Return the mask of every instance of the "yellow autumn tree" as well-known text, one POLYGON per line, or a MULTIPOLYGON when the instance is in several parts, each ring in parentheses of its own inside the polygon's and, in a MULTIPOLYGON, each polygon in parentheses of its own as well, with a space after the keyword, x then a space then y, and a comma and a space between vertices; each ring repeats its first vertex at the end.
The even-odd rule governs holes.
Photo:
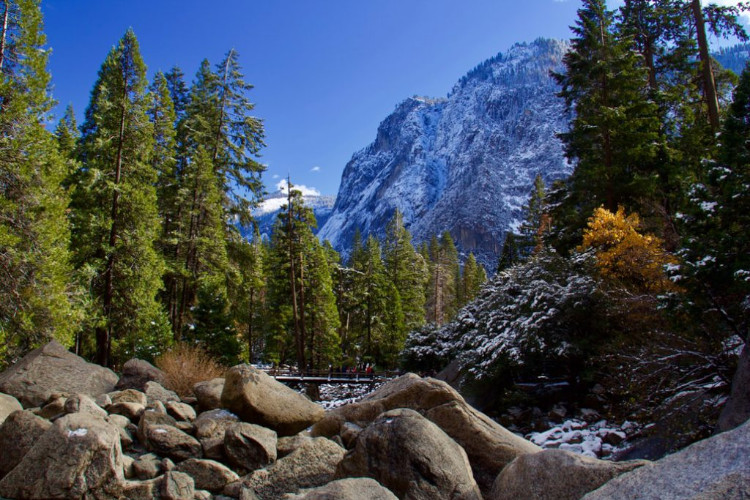
POLYGON ((598 270, 604 278, 615 281, 630 289, 641 292, 660 293, 677 290, 676 285, 669 280, 665 272, 665 266, 677 263, 676 258, 664 250, 662 240, 653 235, 640 233, 640 220, 637 213, 625 214, 624 208, 620 206, 615 214, 602 207, 596 209, 590 218, 583 236, 583 243, 578 248, 579 252, 591 249, 595 252, 598 270))

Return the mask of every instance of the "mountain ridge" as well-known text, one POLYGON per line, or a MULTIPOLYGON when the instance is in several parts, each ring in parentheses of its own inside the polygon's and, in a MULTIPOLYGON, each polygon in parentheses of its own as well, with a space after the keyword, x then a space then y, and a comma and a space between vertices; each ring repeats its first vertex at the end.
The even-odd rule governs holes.
POLYGON ((568 48, 568 42, 540 38, 530 43, 520 43, 478 65, 459 80, 445 98, 411 97, 398 104, 393 112, 381 122, 374 142, 353 155, 345 168, 333 212, 317 234, 328 241, 346 257, 356 228, 365 236, 372 234, 382 237, 387 223, 397 208, 403 213, 405 224, 417 242, 426 241, 433 235, 449 231, 462 253, 473 252, 486 267, 494 268, 506 232, 517 228, 523 217, 522 207, 527 201, 535 176, 540 173, 548 184, 568 176, 573 168, 565 159, 557 134, 567 129, 569 117, 550 71, 562 70, 562 58, 568 48))

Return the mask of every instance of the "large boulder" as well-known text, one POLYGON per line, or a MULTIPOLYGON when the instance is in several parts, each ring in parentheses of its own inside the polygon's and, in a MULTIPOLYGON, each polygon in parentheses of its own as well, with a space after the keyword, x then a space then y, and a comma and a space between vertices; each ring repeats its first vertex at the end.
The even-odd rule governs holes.
POLYGON ((124 478, 119 432, 115 427, 96 417, 86 413, 73 413, 60 418, 44 433, 16 467, 0 481, 0 496, 10 498, 44 499, 49 498, 117 498, 121 497, 124 478))
POLYGON ((408 408, 419 412, 439 427, 466 451, 475 479, 484 493, 488 492, 499 472, 517 456, 542 451, 539 447, 512 433, 470 406, 457 391, 444 382, 431 378, 423 378, 410 373, 391 381, 358 402, 331 410, 312 429, 312 434, 326 436, 341 435, 345 442, 350 441, 347 437, 351 432, 352 424, 364 428, 383 412, 400 408, 408 408))
POLYGON ((294 493, 304 488, 312 488, 322 486, 332 481, 338 464, 344 455, 345 450, 327 438, 315 438, 306 443, 286 457, 277 461, 265 469, 257 470, 243 478, 244 485, 250 488, 260 500, 271 500, 282 498, 285 493, 294 493))
POLYGON ((732 383, 730 396, 718 419, 717 430, 721 432, 735 428, 750 418, 750 347, 745 345, 738 361, 738 365, 732 383))
POLYGON ((617 477, 584 497, 588 500, 602 500, 616 498, 629 498, 669 500, 673 499, 700 500, 736 500, 750 498, 750 420, 739 427, 695 443, 648 466, 644 466, 617 477))
POLYGON ((225 379, 223 378, 215 378, 210 380, 196 383, 193 388, 193 391, 198 401, 198 406, 201 411, 205 411, 222 408, 221 397, 223 391, 225 379))
POLYGON ((227 372, 221 398, 222 406, 236 414, 244 421, 273 429, 279 436, 287 436, 296 434, 323 418, 325 412, 323 408, 259 370, 249 365, 240 365, 232 368, 227 372))
POLYGON ((499 473, 490 494, 486 496, 486 500, 514 500, 520 498, 533 498, 537 500, 577 500, 587 493, 597 488, 614 477, 648 463, 644 461, 618 462, 604 461, 563 450, 549 449, 538 453, 519 456, 499 473))
POLYGON ((149 425, 146 433, 147 443, 147 448, 161 455, 176 461, 180 461, 192 458, 198 458, 202 457, 202 447, 199 441, 193 437, 177 428, 170 425, 149 425))
POLYGON ((176 466, 175 470, 189 475, 194 481, 195 488, 215 492, 220 492, 227 484, 240 480, 239 476, 233 471, 224 465, 213 460, 199 459, 191 458, 180 463, 176 466))
POLYGON ((0 375, 0 392, 12 395, 26 408, 42 406, 55 392, 80 393, 95 397, 112 391, 118 380, 117 375, 109 369, 87 362, 67 349, 56 341, 52 341, 44 346, 32 351, 0 375))
POLYGON ((0 428, 0 473, 0 478, 2 478, 20 463, 23 458, 40 438, 52 425, 49 421, 35 415, 29 410, 21 410, 11 413, 0 428))
POLYGON ((19 401, 15 397, 6 394, 0 393, 0 426, 10 414, 16 411, 23 409, 19 401))
POLYGON ((224 448, 225 433, 227 429, 239 421, 238 417, 229 411, 217 409, 201 413, 194 422, 195 428, 195 436, 202 445, 204 457, 211 459, 222 461, 226 460, 226 456, 224 448))
POLYGON ((289 496, 288 500, 350 500, 354 499, 361 500, 398 500, 394 494, 374 480, 370 478, 347 478, 334 481, 322 487, 306 490, 297 495, 289 496))
POLYGON ((358 435, 354 448, 346 454, 336 471, 337 478, 354 477, 372 477, 400 498, 435 500, 445 499, 457 500, 462 499, 481 500, 482 496, 473 476, 467 456, 463 449, 436 425, 412 409, 396 409, 384 413, 358 435))
POLYGON ((126 362, 123 366, 122 374, 115 387, 116 390, 134 389, 143 392, 145 392, 145 383, 153 381, 165 386, 166 381, 166 377, 164 373, 147 361, 135 358, 126 362))
POLYGON ((249 472, 266 466, 274 462, 277 457, 277 435, 273 430, 263 427, 243 422, 239 422, 234 424, 226 430, 224 438, 224 449, 229 461, 235 468, 249 472))

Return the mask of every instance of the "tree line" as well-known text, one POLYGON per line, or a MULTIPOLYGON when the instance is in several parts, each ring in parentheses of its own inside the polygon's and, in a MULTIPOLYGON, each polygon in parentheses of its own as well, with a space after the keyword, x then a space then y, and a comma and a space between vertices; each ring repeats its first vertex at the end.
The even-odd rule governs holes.
POLYGON ((53 337, 101 365, 116 367, 132 356, 152 359, 178 341, 198 344, 229 364, 243 360, 296 364, 301 367, 362 363, 394 366, 408 329, 427 321, 444 322, 475 293, 484 273, 471 256, 462 270, 450 235, 443 236, 416 253, 398 212, 383 243, 372 237, 358 242, 346 266, 328 243, 321 244, 313 234, 316 220, 293 188, 269 242, 241 237, 240 228, 252 227, 251 210, 264 195, 258 153, 264 145, 264 122, 255 116, 236 50, 230 50, 216 66, 204 59, 190 85, 178 66, 149 80, 135 33, 129 29, 102 62, 80 127, 70 105, 52 133, 47 128, 53 106, 40 0, 1 0, 2 25, 0 40, 0 191, 0 356, 5 364, 53 337))

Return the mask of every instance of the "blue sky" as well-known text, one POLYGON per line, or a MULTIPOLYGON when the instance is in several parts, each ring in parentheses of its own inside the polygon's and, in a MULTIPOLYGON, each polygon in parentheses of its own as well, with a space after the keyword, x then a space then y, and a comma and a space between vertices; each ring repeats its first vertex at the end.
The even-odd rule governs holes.
POLYGON ((267 147, 262 150, 261 161, 269 166, 263 180, 271 192, 280 179, 290 175, 293 183, 312 187, 324 194, 336 194, 343 169, 353 153, 374 140, 378 124, 404 99, 412 95, 445 96, 458 79, 477 64, 518 42, 531 41, 538 37, 567 38, 580 3, 574 0, 259 0, 42 0, 48 42, 53 51, 50 63, 55 97, 63 107, 72 102, 80 121, 101 62, 129 26, 135 30, 150 75, 180 65, 189 83, 203 58, 216 64, 231 47, 238 51, 247 81, 256 86, 249 96, 256 105, 255 114, 265 121, 267 147))

